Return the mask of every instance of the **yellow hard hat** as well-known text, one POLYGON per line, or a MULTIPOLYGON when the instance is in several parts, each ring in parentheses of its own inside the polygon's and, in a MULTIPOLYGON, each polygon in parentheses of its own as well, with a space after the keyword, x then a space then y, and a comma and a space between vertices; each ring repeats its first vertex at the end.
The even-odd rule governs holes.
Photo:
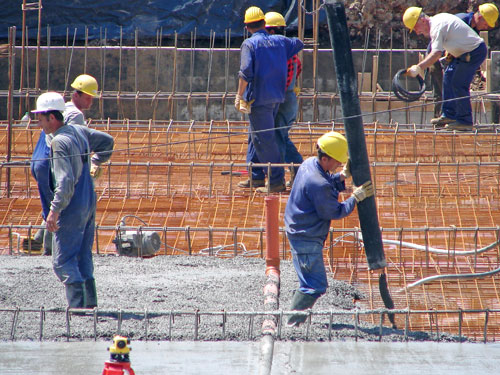
POLYGON ((332 131, 323 135, 318 139, 317 143, 320 149, 329 156, 338 161, 344 164, 348 159, 348 147, 346 138, 341 134, 337 132, 332 131))
POLYGON ((255 22, 260 21, 265 19, 264 13, 263 12, 260 8, 255 6, 251 6, 246 10, 245 14, 244 23, 246 24, 255 22))
POLYGON ((97 96, 98 84, 95 78, 91 76, 86 74, 82 74, 75 78, 75 79, 71 85, 71 87, 78 91, 80 91, 92 96, 97 96))
POLYGON ((412 32, 419 18, 422 11, 422 7, 409 7, 405 12, 403 16, 403 22, 406 27, 412 32))
POLYGON ((498 8, 497 8, 495 4, 491 3, 486 3, 479 6, 479 11, 482 16, 490 27, 495 27, 499 14, 498 8))
POLYGON ((280 13, 274 12, 266 12, 265 17, 266 27, 285 27, 286 23, 284 18, 280 13))

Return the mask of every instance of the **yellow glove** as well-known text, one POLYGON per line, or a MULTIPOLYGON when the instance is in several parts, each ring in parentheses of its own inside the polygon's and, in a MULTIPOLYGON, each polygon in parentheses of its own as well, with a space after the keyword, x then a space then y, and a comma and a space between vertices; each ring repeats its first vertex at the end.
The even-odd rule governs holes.
POLYGON ((416 75, 422 76, 420 77, 424 78, 424 70, 418 65, 413 65, 407 69, 406 74, 411 77, 414 78, 418 76, 416 75))
POLYGON ((93 179, 96 180, 100 177, 102 173, 102 169, 101 166, 93 163, 91 163, 91 165, 90 174, 93 179))
POLYGON ((357 203, 361 202, 365 199, 374 195, 374 191, 373 186, 371 181, 366 181, 362 186, 358 187, 353 191, 352 195, 355 199, 357 203))
POLYGON ((296 86, 295 86, 293 90, 296 96, 298 97, 301 91, 300 87, 296 86))
POLYGON ((348 159, 343 168, 340 174, 344 176, 344 179, 347 179, 351 177, 350 164, 350 159, 348 159))
POLYGON ((247 114, 251 113, 251 104, 256 100, 254 99, 248 102, 243 99, 240 95, 237 95, 236 98, 235 102, 235 106, 238 111, 242 113, 247 114), (238 102, 239 107, 236 107, 236 106, 238 102))
POLYGON ((234 105, 237 111, 241 110, 240 109, 240 102, 242 99, 242 97, 241 96, 237 94, 235 98, 235 102, 234 105))

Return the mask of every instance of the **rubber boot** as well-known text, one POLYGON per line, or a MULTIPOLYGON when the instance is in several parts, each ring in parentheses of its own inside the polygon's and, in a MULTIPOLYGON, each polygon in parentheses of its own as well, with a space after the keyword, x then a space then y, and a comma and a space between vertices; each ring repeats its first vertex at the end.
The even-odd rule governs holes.
POLYGON ((85 307, 88 308, 92 309, 96 307, 97 307, 97 295, 96 288, 95 279, 89 279, 85 281, 85 283, 86 305, 85 307))
POLYGON ((71 284, 65 284, 65 289, 69 308, 85 308, 86 305, 85 300, 84 283, 73 283, 71 284))
MULTIPOLYGON (((317 298, 312 296, 308 294, 303 293, 298 290, 296 290, 293 297, 290 310, 297 310, 302 311, 312 307, 315 303, 317 298)), ((307 315, 292 315, 288 321, 288 325, 294 326, 298 326, 303 323, 304 323, 307 318, 307 315)))

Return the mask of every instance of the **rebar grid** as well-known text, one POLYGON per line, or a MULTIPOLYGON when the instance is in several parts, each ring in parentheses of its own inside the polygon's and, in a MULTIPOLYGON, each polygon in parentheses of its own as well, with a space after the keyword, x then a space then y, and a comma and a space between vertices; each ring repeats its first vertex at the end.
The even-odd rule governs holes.
MULTIPOLYGON (((87 329, 83 336, 96 340, 100 336, 99 329, 104 320, 108 325, 110 319, 116 320, 116 335, 126 334, 127 329, 123 323, 132 316, 143 328, 142 340, 154 339, 175 340, 175 325, 192 326, 193 332, 189 340, 203 340, 203 325, 220 325, 220 338, 210 338, 224 340, 229 336, 243 340, 255 340, 262 336, 258 322, 266 317, 275 316, 277 323, 276 339, 280 339, 288 328, 284 322, 291 314, 303 314, 308 316, 301 331, 294 330, 294 336, 306 340, 314 340, 313 323, 327 322, 326 337, 330 342, 333 337, 333 318, 340 317, 352 321, 352 337, 356 342, 360 336, 359 331, 364 328, 360 323, 364 321, 376 321, 379 329, 373 334, 380 342, 387 333, 384 327, 384 317, 388 310, 384 309, 358 309, 354 311, 333 310, 327 311, 306 311, 302 312, 281 310, 269 311, 186 311, 110 310, 96 308, 91 311, 80 309, 41 308, 31 309, 17 307, 0 309, 0 316, 11 321, 10 332, 0 332, 0 339, 16 341, 16 332, 21 315, 35 316, 29 320, 38 324, 38 331, 34 330, 33 339, 44 340, 44 325, 49 324, 53 325, 64 315, 64 323, 58 326, 61 330, 60 335, 68 340, 72 337, 72 319, 92 319, 93 329, 87 329), (235 319, 244 319, 247 323, 247 331, 231 331, 231 322, 235 319), (165 332, 155 332, 154 326, 161 320, 169 321, 165 332)), ((457 329, 455 341, 461 342, 468 340, 485 343, 497 341, 497 331, 492 327, 499 319, 500 309, 461 309, 439 310, 432 309, 424 310, 396 309, 391 311, 396 316, 401 328, 391 331, 391 335, 399 335, 402 341, 409 341, 411 336, 418 336, 420 340, 435 341, 448 340, 443 334, 447 327, 440 326, 438 320, 443 316, 456 322, 457 329), (412 334, 416 327, 414 322, 428 319, 429 323, 427 334, 412 334), (470 336, 467 328, 469 320, 475 320, 482 323, 482 330, 476 331, 474 335, 470 336)))

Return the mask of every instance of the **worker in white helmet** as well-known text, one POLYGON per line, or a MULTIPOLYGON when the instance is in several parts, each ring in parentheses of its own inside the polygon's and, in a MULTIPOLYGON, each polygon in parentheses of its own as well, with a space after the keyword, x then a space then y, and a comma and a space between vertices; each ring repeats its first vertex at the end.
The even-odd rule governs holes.
POLYGON ((443 84, 443 97, 442 114, 435 123, 436 127, 444 125, 446 130, 471 131, 473 127, 472 109, 470 99, 470 85, 477 69, 481 66, 487 55, 487 48, 483 40, 467 25, 457 16, 446 13, 441 13, 431 17, 427 16, 420 7, 409 7, 403 15, 403 23, 411 31, 415 31, 419 35, 423 35, 431 39, 431 52, 420 62, 408 68, 407 73, 410 77, 424 76, 424 70, 428 68, 441 58, 445 50, 454 57, 444 71, 443 84))
MULTIPOLYGON (((74 90, 71 101, 65 102, 64 117, 64 124, 80 125, 87 126, 83 112, 91 107, 93 99, 97 94, 98 86, 96 79, 89 75, 83 74, 76 77, 71 86, 74 90)), ((28 250, 30 246, 39 246, 43 248, 43 255, 51 255, 52 251, 52 233, 46 230, 40 228, 31 240, 24 238, 22 244, 23 250, 28 250)), ((48 158, 49 154, 49 148, 46 144, 45 139, 45 133, 42 131, 38 142, 35 148, 39 158, 48 158)), ((92 164, 90 173, 95 180, 101 175, 102 170, 97 164, 92 164)), ((43 188, 43 181, 39 181, 39 189, 51 191, 47 183, 43 188)))
POLYGON ((36 109, 31 112, 36 114, 39 125, 45 134, 46 144, 49 148, 49 158, 45 157, 43 148, 36 148, 33 154, 31 165, 34 176, 38 183, 43 212, 47 230, 53 233, 52 250, 53 268, 60 281, 64 283, 69 307, 80 308, 92 308, 97 306, 97 295, 93 273, 92 248, 94 239, 96 198, 93 181, 89 171, 91 163, 100 165, 110 159, 114 143, 113 138, 108 134, 79 125, 65 125, 63 117, 65 106, 64 99, 59 93, 49 92, 38 96, 36 109), (91 159, 89 153, 94 153, 91 159))
MULTIPOLYGON (((294 292, 290 310, 305 310, 312 307, 320 296, 326 292, 328 285, 323 258, 324 243, 327 237, 332 219, 341 219, 351 214, 357 203, 374 194, 372 182, 368 181, 359 187, 355 188, 350 198, 339 203, 339 193, 345 190, 345 180, 351 177, 347 140, 341 133, 331 131, 320 137, 317 142, 317 156, 311 157, 304 161, 298 170, 285 210, 284 222, 288 240, 290 244, 294 267, 299 281, 299 288, 294 292), (343 164, 345 165, 340 173, 333 173, 343 164)), ((305 321, 306 315, 292 315, 288 321, 289 325, 297 326, 305 321)))

